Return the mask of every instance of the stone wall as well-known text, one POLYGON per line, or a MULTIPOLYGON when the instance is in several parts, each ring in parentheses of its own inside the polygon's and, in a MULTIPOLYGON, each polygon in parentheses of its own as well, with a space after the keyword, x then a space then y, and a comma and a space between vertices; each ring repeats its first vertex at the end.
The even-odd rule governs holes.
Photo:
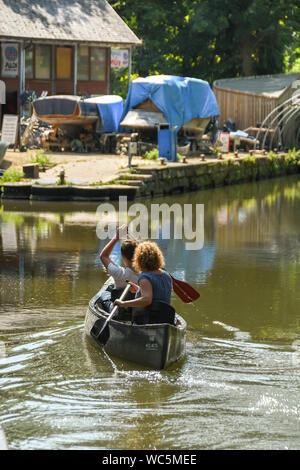
POLYGON ((151 174, 152 178, 144 181, 138 192, 141 197, 169 194, 176 192, 184 192, 245 182, 255 181, 261 179, 292 174, 300 172, 300 152, 291 152, 288 154, 277 155, 271 152, 268 156, 252 156, 220 160, 211 162, 207 161, 199 163, 177 163, 170 165, 158 167, 154 169, 150 167, 146 168, 137 169, 135 174, 144 173, 151 174))
POLYGON ((119 177, 119 179, 110 184, 98 187, 92 186, 55 185, 49 186, 27 182, 28 183, 5 183, 2 187, 2 198, 12 199, 57 200, 85 201, 110 200, 118 200, 119 196, 127 196, 130 201, 139 198, 146 198, 182 192, 186 192, 239 183, 255 181, 261 179, 300 173, 300 151, 291 151, 286 154, 277 155, 271 152, 266 156, 258 155, 220 160, 195 162, 191 160, 187 163, 171 163, 155 166, 142 166, 134 168, 119 177))

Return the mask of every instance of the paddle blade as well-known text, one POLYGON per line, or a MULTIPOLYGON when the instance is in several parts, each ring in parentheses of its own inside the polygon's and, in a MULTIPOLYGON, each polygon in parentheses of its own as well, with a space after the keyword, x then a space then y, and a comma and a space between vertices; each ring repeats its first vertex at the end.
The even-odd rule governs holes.
POLYGON ((178 296, 184 303, 189 303, 193 302, 199 298, 200 294, 190 285, 184 281, 179 280, 174 278, 171 275, 174 293, 175 292, 178 296))
POLYGON ((108 341, 110 336, 110 332, 109 325, 107 324, 98 337, 97 341, 102 347, 106 345, 107 341, 108 341))
POLYGON ((110 336, 109 324, 107 323, 103 328, 103 326, 102 322, 96 321, 93 327, 90 332, 91 335, 101 347, 105 346, 110 336))

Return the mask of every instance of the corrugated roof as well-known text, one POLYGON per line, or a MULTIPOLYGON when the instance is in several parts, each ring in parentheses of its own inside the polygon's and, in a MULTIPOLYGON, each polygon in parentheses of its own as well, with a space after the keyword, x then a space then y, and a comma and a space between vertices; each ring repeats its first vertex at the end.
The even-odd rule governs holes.
POLYGON ((0 0, 0 37, 8 39, 20 38, 55 41, 101 42, 110 45, 140 45, 141 42, 106 0, 0 0))
POLYGON ((236 78, 224 79, 216 80, 213 85, 218 88, 258 95, 276 98, 280 96, 293 82, 300 78, 300 73, 293 73, 289 74, 265 75, 260 76, 236 78))

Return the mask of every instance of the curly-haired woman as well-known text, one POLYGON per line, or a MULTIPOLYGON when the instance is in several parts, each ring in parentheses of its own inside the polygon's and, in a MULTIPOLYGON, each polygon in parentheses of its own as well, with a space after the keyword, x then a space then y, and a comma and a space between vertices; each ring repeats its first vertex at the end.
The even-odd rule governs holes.
POLYGON ((133 267, 135 271, 139 273, 138 280, 138 285, 131 283, 132 291, 137 293, 135 299, 126 301, 115 300, 115 304, 121 307, 131 307, 139 310, 149 306, 156 301, 170 304, 172 287, 172 281, 171 277, 167 272, 163 270, 164 264, 164 258, 161 251, 155 242, 147 242, 149 241, 140 243, 136 248, 133 259, 133 267))

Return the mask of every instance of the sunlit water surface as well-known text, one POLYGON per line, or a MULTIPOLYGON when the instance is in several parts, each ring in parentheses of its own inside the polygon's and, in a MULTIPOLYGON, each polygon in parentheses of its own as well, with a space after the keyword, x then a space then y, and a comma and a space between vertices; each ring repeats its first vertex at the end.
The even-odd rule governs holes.
MULTIPOLYGON (((84 317, 89 299, 96 293, 107 277, 99 261, 99 252, 104 243, 96 237, 97 203, 56 203, 5 201, 0 206, 0 423, 5 432, 10 449, 300 449, 300 412, 299 389, 300 366, 300 183, 298 176, 175 196, 152 201, 158 203, 205 204, 205 246, 199 251, 185 251, 185 240, 158 241, 165 255, 168 270, 177 277, 186 280, 202 294, 195 304, 185 304, 173 294, 172 303, 187 321, 187 355, 181 363, 166 371, 155 371, 109 356, 89 343, 84 334, 84 317)), ((120 254, 117 246, 113 254, 117 260, 120 254)))

